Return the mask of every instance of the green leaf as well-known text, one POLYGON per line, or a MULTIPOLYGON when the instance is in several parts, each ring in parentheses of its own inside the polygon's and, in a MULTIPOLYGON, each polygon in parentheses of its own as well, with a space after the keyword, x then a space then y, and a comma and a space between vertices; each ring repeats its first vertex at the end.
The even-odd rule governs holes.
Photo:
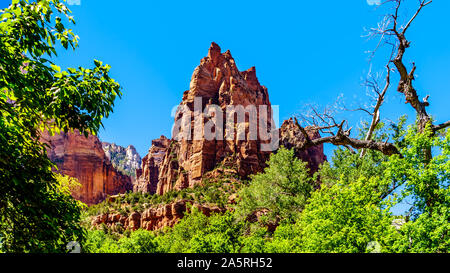
POLYGON ((51 63, 51 68, 55 71, 61 72, 61 68, 59 66, 52 64, 51 63))
POLYGON ((102 66, 102 62, 97 60, 94 60, 94 62, 96 66, 97 67, 101 67, 102 66))

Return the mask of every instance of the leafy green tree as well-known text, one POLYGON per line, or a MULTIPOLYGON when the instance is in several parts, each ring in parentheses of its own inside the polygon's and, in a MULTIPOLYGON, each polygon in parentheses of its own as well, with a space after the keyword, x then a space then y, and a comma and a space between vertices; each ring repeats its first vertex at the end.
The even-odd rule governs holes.
POLYGON ((303 209, 312 189, 312 180, 306 167, 306 163, 301 161, 294 156, 294 151, 284 148, 280 148, 276 153, 271 155, 268 165, 264 172, 253 176, 249 186, 244 188, 239 192, 240 200, 236 209, 240 215, 246 217, 256 211, 262 211, 266 213, 263 221, 267 223, 277 224, 282 220, 291 221, 295 219, 303 209))
POLYGON ((234 214, 227 212, 222 215, 218 214, 211 216, 208 220, 208 224, 204 230, 200 230, 194 235, 190 241, 190 252, 199 253, 235 253, 240 251, 241 245, 240 237, 243 225, 243 222, 236 222, 234 214))
POLYGON ((283 223, 276 230, 270 240, 266 240, 264 246, 264 252, 274 253, 296 253, 300 252, 315 253, 319 252, 328 253, 332 252, 341 253, 357 253, 374 251, 370 247, 371 243, 378 245, 381 252, 391 252, 395 241, 401 239, 400 235, 392 224, 393 218, 388 210, 388 206, 384 205, 380 197, 379 184, 377 178, 367 179, 361 179, 350 184, 344 183, 337 183, 330 187, 325 187, 314 192, 296 224, 283 223))
POLYGON ((422 214, 413 221, 409 221, 402 227, 401 231, 404 237, 394 245, 396 252, 425 253, 446 253, 450 252, 450 214, 448 206, 438 206, 431 212, 422 214))
MULTIPOLYGON (((369 247, 371 243, 378 245, 381 252, 447 252, 450 248, 450 216, 449 203, 450 199, 449 180, 450 133, 433 136, 430 130, 425 133, 419 133, 412 127, 402 139, 401 154, 392 156, 387 160, 383 159, 374 165, 383 170, 380 176, 376 170, 375 174, 368 168, 361 172, 362 165, 351 165, 352 157, 337 161, 347 163, 335 168, 336 172, 344 172, 352 176, 351 180, 341 174, 339 179, 313 193, 295 225, 283 224, 277 228, 272 239, 265 242, 264 251, 269 252, 366 252, 374 250, 369 247), (408 196, 414 201, 413 212, 409 217, 402 217, 398 220, 406 220, 405 224, 395 227, 392 222, 397 219, 390 212, 390 208, 408 196), (427 150, 432 150, 437 154, 429 160, 427 150), (404 189, 399 197, 394 189, 404 189), (367 179, 363 174, 371 174, 367 179)), ((353 161, 359 161, 356 156, 353 161)))
POLYGON ((191 214, 187 215, 178 223, 172 228, 167 229, 156 237, 156 241, 158 245, 158 252, 171 253, 232 253, 239 252, 242 245, 241 240, 243 222, 237 222, 233 213, 227 212, 224 214, 214 214, 208 217, 193 207, 191 214))
POLYGON ((357 180, 361 177, 368 177, 377 176, 381 177, 384 169, 382 163, 387 161, 390 158, 378 152, 370 150, 366 150, 365 157, 360 157, 359 153, 354 153, 347 149, 339 147, 333 151, 333 157, 331 162, 324 162, 317 174, 321 182, 321 186, 331 186, 339 181, 341 183, 350 183, 357 180))
POLYGON ((244 232, 241 237, 242 247, 240 250, 241 253, 262 253, 267 252, 266 250, 267 246, 266 245, 272 234, 268 232, 267 228, 256 225, 250 225, 244 232))
POLYGON ((190 245, 190 241, 195 235, 199 231, 205 229, 208 223, 208 217, 194 209, 190 214, 185 215, 183 219, 172 228, 165 231, 164 233, 158 234, 157 238, 158 246, 158 252, 171 253, 182 253, 189 252, 190 245))
POLYGON ((120 248, 118 242, 112 238, 105 232, 101 230, 88 230, 87 233, 85 242, 82 245, 82 251, 89 253, 121 253, 120 248))
MULTIPOLYGON (((318 176, 322 186, 330 186, 339 181, 349 183, 357 180, 361 177, 371 177, 375 176, 382 177, 386 167, 382 163, 388 161, 389 157, 377 151, 368 149, 365 150, 364 156, 360 156, 360 153, 343 147, 337 147, 333 152, 332 160, 329 162, 324 162, 316 174, 318 176)), ((391 123, 388 127, 384 122, 379 122, 372 132, 372 137, 373 141, 384 142, 391 138, 394 144, 400 148, 404 146, 404 137, 406 133, 405 128, 406 116, 401 116, 397 123, 391 123)), ((363 138, 367 133, 369 126, 367 123, 362 123, 363 127, 359 131, 359 137, 363 138)))
POLYGON ((273 253, 292 253, 301 252, 300 248, 302 236, 300 228, 297 224, 281 224, 277 228, 273 234, 272 238, 266 241, 264 248, 264 252, 273 253))
POLYGON ((87 231, 86 240, 82 246, 82 251, 89 253, 154 253, 157 249, 157 244, 155 240, 155 236, 152 231, 140 229, 129 233, 129 236, 123 236, 118 238, 101 230, 91 230, 87 231))
POLYGON ((65 48, 76 49, 78 37, 69 29, 64 26, 65 23, 75 23, 69 9, 59 0, 32 1, 24 0, 13 0, 9 7, 0 11, 0 148, 0 217, 0 233, 3 238, 2 250, 9 252, 43 252, 66 251, 65 245, 72 240, 83 241, 84 233, 79 224, 79 206, 71 197, 61 191, 60 184, 52 170, 54 166, 47 157, 45 145, 40 142, 40 131, 46 129, 52 133, 77 129, 83 134, 96 133, 102 124, 101 120, 111 112, 115 98, 121 95, 120 87, 108 74, 110 67, 94 60, 95 67, 91 69, 80 68, 63 70, 50 60, 56 53, 56 48, 59 43, 65 48))
MULTIPOLYGON (((387 209, 393 204, 384 198, 392 195, 392 186, 396 187, 398 185, 382 178, 387 167, 383 163, 390 161, 388 157, 377 151, 367 150, 364 157, 346 148, 337 148, 334 153, 331 163, 325 162, 321 167, 315 178, 320 177, 321 188, 313 192, 305 208, 295 220, 295 224, 285 223, 278 226, 271 238, 254 233, 245 239, 246 243, 265 245, 261 249, 265 252, 365 252, 369 242, 379 242, 382 251, 390 251, 396 234, 391 224, 393 218, 387 209)), ((404 117, 392 128, 386 128, 381 122, 373 132, 373 138, 378 141, 383 141, 389 137, 398 142, 402 139, 399 135, 403 134, 404 117)), ((365 135, 367 128, 363 128, 359 134, 365 135)))
POLYGON ((121 247, 121 252, 126 253, 152 253, 156 252, 157 248, 157 243, 155 240, 155 235, 150 231, 140 229, 130 233, 130 237, 122 237, 119 241, 120 249, 121 247))
POLYGON ((339 182, 330 187, 326 187, 313 193, 309 203, 306 207, 297 223, 299 234, 298 244, 292 250, 302 252, 365 252, 370 242, 377 242, 381 247, 382 251, 389 252, 393 241, 398 234, 392 224, 393 218, 389 211, 389 204, 383 202, 381 197, 380 180, 377 176, 367 179, 361 177, 358 181, 348 184, 339 182))
POLYGON ((410 128, 405 138, 406 144, 402 150, 402 156, 393 156, 386 164, 385 178, 390 180, 396 181, 404 186, 402 198, 408 197, 413 200, 412 214, 409 221, 403 226, 401 230, 404 237, 403 241, 397 245, 397 251, 404 252, 449 252, 450 248, 450 191, 449 187, 450 181, 450 131, 434 134, 428 125, 424 133, 418 133, 415 126, 410 128), (430 159, 427 155, 430 150, 436 154, 430 159))

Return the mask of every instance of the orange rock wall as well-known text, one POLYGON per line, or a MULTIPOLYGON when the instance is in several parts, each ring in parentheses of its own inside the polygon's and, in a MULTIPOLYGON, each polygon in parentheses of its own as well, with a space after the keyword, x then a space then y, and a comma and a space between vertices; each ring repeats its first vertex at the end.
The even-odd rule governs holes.
POLYGON ((87 204, 95 204, 104 200, 107 195, 112 195, 132 190, 132 185, 131 178, 117 171, 112 165, 102 149, 102 144, 96 136, 90 135, 87 138, 76 131, 71 133, 62 133, 57 135, 51 136, 46 132, 43 133, 42 140, 50 145, 47 151, 49 157, 58 167, 57 171, 65 175, 77 178, 81 185, 80 189, 71 193, 77 199, 87 204))

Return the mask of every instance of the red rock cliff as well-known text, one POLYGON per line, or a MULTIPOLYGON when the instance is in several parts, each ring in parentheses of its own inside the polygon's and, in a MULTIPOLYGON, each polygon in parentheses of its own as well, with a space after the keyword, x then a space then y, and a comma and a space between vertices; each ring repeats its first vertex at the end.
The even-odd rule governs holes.
MULTIPOLYGON (((164 147, 164 158, 155 158, 151 150, 142 166, 143 173, 138 181, 146 180, 148 185, 155 185, 155 180, 151 174, 157 164, 159 172, 156 191, 159 195, 171 190, 191 187, 200 182, 203 174, 211 170, 226 159, 232 158, 238 172, 242 177, 263 170, 265 162, 269 158, 270 152, 261 151, 259 138, 250 139, 248 135, 250 126, 254 126, 259 130, 259 125, 249 118, 249 113, 245 113, 245 121, 234 125, 234 136, 227 138, 225 127, 221 130, 214 128, 222 136, 208 141, 205 137, 195 138, 195 131, 191 139, 179 138, 175 134, 169 145, 164 147), (236 136, 240 129, 246 136, 244 140, 239 140, 236 136)), ((186 107, 195 114, 195 106, 200 97, 200 111, 203 112, 207 106, 216 105, 222 110, 223 120, 226 120, 227 106, 256 106, 265 105, 269 110, 269 116, 271 109, 267 89, 258 82, 254 66, 246 71, 239 71, 229 51, 222 53, 218 44, 212 43, 207 56, 201 60, 200 65, 194 70, 190 84, 190 89, 184 93, 180 106, 186 107)), ((212 118, 205 114, 200 114, 199 118, 205 123, 212 118)), ((198 129, 195 125, 196 120, 194 116, 189 121, 192 127, 198 129)), ((175 125, 183 118, 179 113, 175 118, 175 125)), ((257 108, 256 119, 260 116, 257 108)), ((181 130, 178 136, 186 132, 181 130)))
MULTIPOLYGON (((219 165, 233 163, 229 167, 234 168, 241 177, 245 177, 263 170, 271 152, 261 149, 261 144, 268 143, 260 138, 260 127, 265 124, 258 120, 262 114, 258 106, 266 106, 268 110, 266 115, 270 118, 272 110, 267 89, 259 83, 254 66, 246 71, 239 71, 229 51, 222 53, 218 44, 212 43, 207 56, 201 60, 200 65, 194 70, 190 84, 190 89, 184 92, 180 106, 189 109, 192 113, 191 117, 184 121, 185 116, 178 112, 175 118, 175 124, 184 123, 190 125, 187 130, 174 131, 174 139, 170 140, 165 139, 162 145, 160 139, 154 141, 148 155, 143 159, 142 170, 137 171, 138 181, 134 188, 136 190, 162 194, 171 190, 178 190, 196 185, 201 182, 203 175, 219 165), (225 128, 220 129, 214 127, 213 131, 222 137, 209 140, 204 137, 195 138, 197 116, 204 124, 217 115, 204 115, 204 110, 210 105, 216 105, 223 111, 217 116, 223 115, 223 121, 227 119, 226 113, 229 106, 256 106, 256 119, 250 119, 251 113, 245 113, 245 121, 234 124, 234 135, 228 136, 225 128), (256 128, 258 134, 256 139, 251 137, 249 128, 256 128), (237 133, 241 129, 244 134, 244 140, 238 138, 237 133), (181 137, 186 132, 191 133, 191 138, 181 137), (200 112, 196 108, 200 103, 200 112)), ((311 168, 314 172, 325 159, 322 146, 295 153, 303 160, 308 161, 311 168)), ((296 142, 300 139, 288 137, 288 131, 294 127, 285 126, 285 133, 279 132, 278 137, 283 137, 284 145, 289 146, 290 141, 296 142)), ((318 133, 313 133, 312 138, 318 137, 318 133)), ((263 122, 267 123, 268 119, 263 117, 263 122)), ((266 124, 263 128, 271 126, 266 124)), ((206 127, 202 125, 201 131, 206 127)))
POLYGON ((188 205, 188 203, 207 216, 209 216, 214 213, 223 213, 227 210, 216 206, 210 207, 206 205, 192 204, 192 200, 179 200, 168 204, 159 205, 155 207, 149 208, 140 213, 141 212, 133 212, 128 215, 122 215, 118 213, 110 214, 103 214, 92 217, 91 225, 99 229, 102 224, 114 229, 114 226, 120 223, 124 229, 136 230, 140 228, 148 230, 158 230, 165 227, 172 227, 182 219, 186 213, 190 212, 188 205))
MULTIPOLYGON (((305 141, 305 138, 298 127, 295 124, 292 118, 284 121, 280 129, 280 145, 281 145, 289 149, 294 149, 295 156, 303 161, 308 163, 308 167, 310 170, 311 174, 315 173, 319 168, 320 165, 327 160, 323 149, 323 145, 319 145, 306 149, 302 149, 302 146, 305 141)), ((308 127, 304 128, 307 132, 310 139, 320 138, 320 133, 316 130, 312 130, 308 127)))
POLYGON ((90 135, 87 138, 76 131, 72 133, 62 133, 58 135, 50 136, 46 131, 42 135, 42 140, 50 145, 47 151, 49 158, 58 166, 58 171, 65 175, 77 178, 82 187, 78 190, 71 193, 77 199, 87 204, 95 204, 104 200, 107 195, 112 195, 132 190, 131 178, 117 171, 112 165, 102 149, 102 144, 96 136, 90 135))
POLYGON ((133 188, 134 191, 147 192, 152 194, 156 193, 157 186, 158 182, 159 172, 159 168, 163 160, 171 141, 164 136, 161 137, 152 141, 152 145, 150 149, 148 154, 142 159, 142 169, 136 169, 136 181, 133 188))

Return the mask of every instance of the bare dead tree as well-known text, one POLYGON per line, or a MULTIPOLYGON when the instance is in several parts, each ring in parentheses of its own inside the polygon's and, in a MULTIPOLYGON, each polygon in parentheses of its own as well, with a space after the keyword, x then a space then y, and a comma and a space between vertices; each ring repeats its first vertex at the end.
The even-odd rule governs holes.
POLYGON ((321 135, 328 135, 323 137, 315 139, 312 139, 308 136, 307 131, 300 123, 297 117, 295 117, 295 123, 304 136, 306 138, 302 148, 307 149, 307 148, 325 143, 330 143, 337 146, 342 146, 346 147, 351 151, 352 151, 351 147, 358 150, 363 149, 377 150, 386 155, 400 154, 397 148, 394 144, 386 142, 378 142, 371 139, 363 140, 351 137, 352 126, 349 129, 347 120, 336 121, 335 115, 336 104, 326 107, 320 112, 316 106, 309 106, 310 112, 299 115, 299 117, 303 123, 308 125, 307 130, 315 130, 319 131, 321 135))
POLYGON ((413 61, 412 68, 408 71, 403 59, 406 49, 410 47, 410 42, 407 40, 405 35, 412 23, 424 7, 431 3, 433 1, 428 1, 422 0, 419 7, 415 13, 405 26, 399 28, 398 23, 399 17, 398 13, 402 3, 402 0, 393 0, 396 4, 395 12, 392 16, 393 20, 392 28, 388 29, 389 32, 394 34, 398 41, 397 54, 393 61, 400 75, 400 79, 397 90, 404 94, 406 102, 410 104, 415 110, 418 116, 418 126, 419 132, 423 132, 427 124, 432 122, 425 108, 430 105, 429 104, 428 100, 420 101, 417 92, 413 86, 413 82, 415 78, 414 74, 417 67, 413 61))
MULTIPOLYGON (((386 30, 386 34, 396 38, 397 48, 396 56, 392 61, 396 67, 400 75, 400 79, 398 84, 397 91, 403 94, 405 98, 405 103, 409 104, 414 108, 417 115, 417 125, 419 133, 423 133, 428 125, 430 125, 433 134, 440 130, 450 126, 450 121, 445 122, 435 126, 426 109, 430 104, 428 100, 431 95, 427 95, 424 99, 420 100, 417 92, 413 85, 415 78, 416 65, 412 61, 412 66, 408 71, 408 69, 404 62, 404 57, 406 50, 410 47, 411 43, 406 39, 406 32, 423 9, 425 7, 432 3, 432 1, 420 0, 419 6, 414 14, 404 26, 400 26, 399 19, 399 11, 403 1, 401 0, 391 0, 395 6, 395 12, 391 15, 392 19, 392 27, 386 30)), ((426 160, 430 161, 432 157, 432 152, 430 148, 425 151, 426 160)))
MULTIPOLYGON (((377 80, 372 76, 369 71, 368 79, 366 79, 365 85, 371 89, 375 95, 374 97, 375 103, 372 107, 371 111, 363 108, 359 108, 366 111, 372 118, 367 132, 365 136, 365 140, 368 141, 372 139, 375 130, 381 119, 380 109, 385 99, 386 93, 390 86, 390 77, 391 69, 388 62, 386 66, 387 74, 386 72, 385 84, 382 90, 381 90, 377 80)), ((360 157, 363 158, 367 150, 363 148, 360 153, 360 157)))
POLYGON ((415 78, 416 65, 412 61, 412 66, 409 70, 404 62, 404 56, 406 51, 412 43, 406 39, 406 32, 423 9, 425 7, 432 3, 432 0, 419 0, 419 6, 411 18, 403 25, 400 24, 400 20, 399 11, 404 0, 390 0, 385 3, 394 3, 394 12, 387 16, 390 18, 389 23, 382 28, 373 31, 373 35, 379 35, 388 41, 393 37, 395 41, 396 55, 390 62, 394 64, 400 76, 397 91, 401 93, 405 96, 405 102, 411 105, 416 111, 418 118, 418 126, 419 132, 423 132, 427 124, 430 124, 433 132, 443 129, 450 126, 450 121, 448 121, 438 125, 433 125, 431 118, 425 109, 430 105, 428 101, 430 96, 428 95, 422 100, 420 100, 416 90, 413 85, 415 78))
MULTIPOLYGON (((374 51, 370 52, 372 57, 379 48, 387 44, 393 48, 386 67, 387 71, 383 89, 381 89, 376 81, 366 81, 367 86, 372 88, 376 94, 375 99, 375 103, 371 109, 361 107, 355 110, 362 110, 368 113, 372 118, 367 132, 363 140, 350 137, 351 129, 346 120, 337 121, 333 112, 330 107, 320 111, 312 106, 309 113, 301 115, 302 122, 326 136, 316 139, 310 139, 304 127, 299 123, 297 118, 295 118, 296 124, 305 137, 305 141, 304 148, 327 143, 361 150, 360 156, 362 157, 367 149, 379 151, 386 155, 399 154, 399 151, 395 145, 387 141, 383 142, 378 142, 373 140, 373 134, 376 127, 380 121, 380 108, 384 101, 387 92, 391 84, 391 74, 392 70, 389 64, 393 63, 400 76, 397 91, 401 93, 405 96, 406 103, 410 104, 416 111, 418 118, 418 131, 422 134, 429 123, 432 131, 434 133, 445 128, 450 127, 450 121, 435 125, 425 109, 430 105, 428 101, 429 95, 420 101, 416 90, 413 85, 415 78, 414 74, 416 69, 415 62, 409 70, 404 63, 404 56, 406 49, 410 47, 410 43, 406 38, 406 32, 423 9, 433 1, 419 0, 419 5, 412 17, 402 26, 400 22, 399 10, 404 0, 388 0, 383 4, 393 4, 394 8, 392 13, 385 16, 383 20, 374 28, 370 29, 368 37, 379 37, 377 45, 374 51)), ((425 152, 428 159, 432 159, 431 149, 425 152)))

